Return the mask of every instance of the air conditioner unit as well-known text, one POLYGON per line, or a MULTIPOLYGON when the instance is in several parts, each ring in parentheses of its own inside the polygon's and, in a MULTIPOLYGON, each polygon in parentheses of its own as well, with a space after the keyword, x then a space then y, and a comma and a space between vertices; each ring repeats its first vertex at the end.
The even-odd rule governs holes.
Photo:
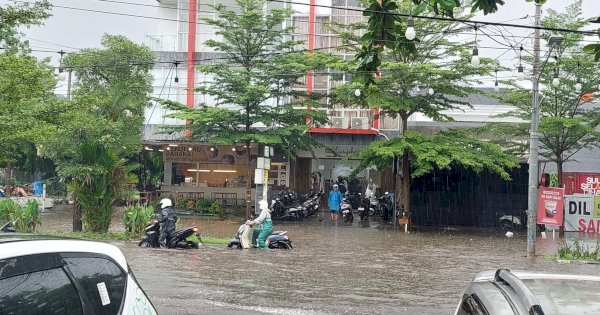
POLYGON ((332 120, 332 128, 340 128, 345 129, 349 128, 348 124, 349 120, 347 117, 333 117, 332 120))
POLYGON ((351 120, 351 128, 354 129, 370 129, 370 125, 368 119, 368 117, 353 117, 351 120))

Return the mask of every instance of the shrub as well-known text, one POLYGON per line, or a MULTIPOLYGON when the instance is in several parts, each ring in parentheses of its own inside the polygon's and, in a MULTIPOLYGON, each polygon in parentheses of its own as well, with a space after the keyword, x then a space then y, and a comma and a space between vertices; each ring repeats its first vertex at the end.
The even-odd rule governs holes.
POLYGON ((124 214, 123 221, 126 230, 130 235, 134 236, 138 236, 142 234, 145 228, 148 223, 152 218, 154 214, 154 208, 149 205, 134 205, 126 208, 124 214))
POLYGON ((33 200, 28 200, 25 206, 21 207, 17 205, 14 212, 10 215, 10 219, 13 223, 16 231, 20 232, 31 233, 35 231, 37 225, 41 224, 39 216, 39 205, 37 201, 33 200))
POLYGON ((558 258, 569 260, 585 260, 600 261, 600 240, 596 241, 596 245, 593 249, 588 246, 583 246, 577 238, 572 245, 563 240, 560 244, 558 250, 558 258))
POLYGON ((177 198, 175 204, 175 208, 180 209, 186 209, 187 205, 187 199, 183 198, 177 198))
POLYGON ((197 212, 200 213, 208 213, 212 205, 210 201, 205 199, 199 199, 201 200, 197 200, 195 206, 197 212))
POLYGON ((213 214, 217 215, 221 215, 222 213, 222 205, 221 201, 217 200, 214 200, 210 207, 210 212, 213 214))
POLYGON ((20 207, 17 203, 10 199, 7 198, 5 199, 0 200, 0 224, 4 223, 11 220, 11 215, 20 207))

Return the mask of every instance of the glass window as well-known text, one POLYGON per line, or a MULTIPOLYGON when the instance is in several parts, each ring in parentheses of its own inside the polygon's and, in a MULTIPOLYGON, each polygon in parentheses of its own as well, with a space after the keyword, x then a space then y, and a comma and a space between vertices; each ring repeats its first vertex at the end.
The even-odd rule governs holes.
POLYGON ((68 257, 64 259, 69 269, 82 288, 96 314, 103 314, 110 315, 119 313, 124 296, 126 280, 126 274, 114 263, 108 259, 93 257, 68 257))
POLYGON ((473 295, 472 296, 466 297, 463 301, 459 310, 458 311, 458 315, 486 315, 488 314, 483 307, 479 302, 479 301, 480 300, 473 295))
MULTIPOLYGON (((82 314, 82 308, 79 295, 77 291, 62 268, 50 269, 32 272, 6 278, 0 280, 0 314, 23 315, 37 315, 70 314, 75 315, 82 314)), ((11 268, 11 262, 6 263, 0 262, 1 269, 7 268, 11 268)))

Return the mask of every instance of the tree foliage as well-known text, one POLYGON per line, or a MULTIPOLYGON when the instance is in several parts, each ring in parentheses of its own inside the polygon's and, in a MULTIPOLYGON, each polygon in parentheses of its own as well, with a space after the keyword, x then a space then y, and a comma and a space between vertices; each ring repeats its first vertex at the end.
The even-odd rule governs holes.
POLYGON ((18 29, 23 26, 28 27, 35 25, 39 25, 50 16, 51 4, 46 0, 40 0, 42 1, 28 2, 16 2, 11 5, 7 5, 0 7, 0 45, 5 49, 13 51, 20 49, 26 49, 28 45, 27 41, 21 41, 21 34, 18 29))
POLYGON ((302 135, 309 128, 305 121, 309 116, 315 124, 326 122, 326 114, 315 110, 307 109, 308 106, 321 107, 319 100, 322 96, 293 90, 293 86, 298 84, 309 70, 323 67, 328 57, 322 54, 314 53, 310 55, 302 50, 294 50, 299 42, 286 39, 295 31, 293 27, 281 28, 282 23, 293 14, 292 9, 271 9, 268 14, 264 12, 265 0, 237 0, 240 11, 234 11, 223 5, 215 5, 214 9, 218 14, 218 19, 203 19, 204 22, 215 27, 222 41, 209 40, 204 44, 226 55, 228 60, 198 67, 201 71, 210 75, 211 79, 201 83, 197 90, 216 99, 214 105, 201 104, 191 109, 182 104, 164 101, 170 108, 177 110, 170 117, 185 119, 190 123, 184 126, 171 127, 170 131, 191 130, 191 139, 217 144, 245 144, 254 143, 278 146, 291 155, 295 149, 310 149, 318 144, 308 137, 302 135))
POLYGON ((402 155, 406 153, 411 157, 411 177, 418 177, 436 170, 449 169, 453 166, 459 165, 477 172, 488 170, 499 175, 506 180, 510 179, 508 169, 518 166, 518 160, 512 155, 506 152, 499 146, 493 143, 472 138, 467 132, 460 130, 452 130, 440 133, 432 136, 428 136, 418 132, 409 130, 404 133, 402 137, 386 141, 375 141, 369 147, 354 154, 349 158, 359 158, 361 162, 358 168, 353 171, 355 175, 359 169, 364 169, 370 166, 375 166, 379 169, 384 169, 390 166, 395 156, 402 155))
MULTIPOLYGON (((547 64, 540 76, 542 84, 547 88, 540 90, 540 121, 539 125, 540 139, 540 155, 546 159, 557 163, 559 181, 562 185, 562 165, 566 162, 571 161, 576 153, 585 148, 591 148, 600 145, 600 133, 597 128, 600 124, 600 108, 592 104, 593 100, 592 93, 598 92, 598 83, 600 79, 600 74, 596 71, 593 56, 580 53, 582 34, 564 33, 565 40, 561 46, 566 52, 561 56, 556 64, 547 64), (560 78, 560 86, 555 86, 551 84, 555 70, 559 70, 560 78), (582 85, 582 89, 577 91, 576 86, 578 78, 582 85)), ((504 115, 521 118, 525 123, 519 124, 504 125, 493 124, 486 128, 486 132, 497 135, 505 146, 523 155, 527 152, 528 148, 523 140, 527 138, 529 131, 529 121, 531 117, 531 109, 532 95, 531 91, 516 87, 507 93, 502 99, 506 103, 513 105, 516 109, 504 115)), ((577 1, 562 13, 551 10, 542 21, 543 27, 566 28, 576 30, 583 28, 587 23, 581 16, 581 1, 577 1)), ((527 62, 532 60, 526 57, 527 62)), ((547 37, 551 34, 543 34, 547 37)))
POLYGON ((41 152, 52 159, 57 166, 58 175, 68 180, 70 189, 83 208, 83 218, 87 228, 96 231, 106 231, 110 223, 114 202, 120 198, 131 198, 135 182, 130 172, 137 164, 125 165, 123 161, 141 150, 140 134, 144 117, 144 110, 149 104, 149 94, 152 90, 150 72, 153 66, 153 55, 148 48, 136 44, 121 36, 105 35, 102 40, 103 49, 85 49, 79 53, 68 55, 64 60, 63 68, 73 72, 77 79, 72 101, 66 100, 56 106, 49 118, 57 127, 55 135, 43 141, 41 152))

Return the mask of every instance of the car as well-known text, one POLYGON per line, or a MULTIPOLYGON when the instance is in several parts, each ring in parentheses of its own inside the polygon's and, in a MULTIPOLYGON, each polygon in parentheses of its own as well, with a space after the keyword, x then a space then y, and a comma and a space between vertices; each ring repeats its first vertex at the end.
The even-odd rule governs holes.
POLYGON ((477 274, 463 295, 454 314, 456 315, 478 314, 503 315, 584 314, 600 314, 600 277, 595 276, 560 274, 553 274, 540 272, 522 271, 511 271, 507 269, 500 269, 496 270, 486 271, 477 274))
POLYGON ((54 315, 59 314, 87 315, 122 314, 157 314, 156 310, 138 283, 130 269, 122 252, 115 246, 109 244, 84 240, 55 238, 37 235, 14 233, 0 233, 0 314, 54 315))

